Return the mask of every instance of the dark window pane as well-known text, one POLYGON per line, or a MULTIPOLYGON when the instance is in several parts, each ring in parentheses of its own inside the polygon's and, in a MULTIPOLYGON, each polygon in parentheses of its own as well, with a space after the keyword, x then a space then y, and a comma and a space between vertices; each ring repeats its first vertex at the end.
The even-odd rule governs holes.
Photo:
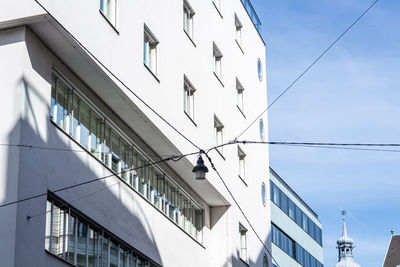
POLYGON ((77 266, 82 267, 86 266, 86 259, 87 239, 87 225, 81 222, 78 222, 78 226, 77 231, 78 229, 77 236, 77 246, 76 250, 77 256, 77 266))
POLYGON ((97 267, 99 264, 99 259, 100 261, 99 254, 100 250, 99 245, 99 234, 95 231, 93 229, 89 228, 89 234, 88 232, 89 237, 88 256, 88 266, 91 267, 97 267))
POLYGON ((110 267, 118 267, 118 245, 111 241, 110 244, 110 267))
POLYGON ((91 130, 90 128, 91 136, 91 153, 95 155, 95 157, 100 158, 101 149, 103 137, 104 130, 103 127, 104 124, 102 119, 92 110, 91 111, 91 115, 90 124, 91 130))
POLYGON ((80 144, 86 148, 86 149, 90 148, 88 147, 89 141, 89 125, 90 117, 89 108, 85 103, 81 101, 80 104, 80 144))

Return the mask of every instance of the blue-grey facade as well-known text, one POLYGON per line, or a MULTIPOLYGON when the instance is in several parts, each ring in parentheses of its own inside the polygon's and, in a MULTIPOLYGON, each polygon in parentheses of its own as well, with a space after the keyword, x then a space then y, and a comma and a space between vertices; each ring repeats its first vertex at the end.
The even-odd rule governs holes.
POLYGON ((322 226, 317 215, 284 181, 271 167, 270 169, 270 189, 271 211, 271 238, 272 254, 278 265, 288 267, 323 267, 322 226))

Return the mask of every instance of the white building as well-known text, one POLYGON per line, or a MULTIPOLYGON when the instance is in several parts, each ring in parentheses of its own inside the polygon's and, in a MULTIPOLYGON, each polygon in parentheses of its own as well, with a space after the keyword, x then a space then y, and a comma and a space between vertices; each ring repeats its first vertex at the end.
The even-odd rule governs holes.
MULTIPOLYGON (((264 244, 259 241, 205 157, 209 172, 206 180, 196 181, 192 172, 199 150, 175 131, 134 95, 134 93, 200 148, 205 149, 233 140, 266 106, 265 44, 258 33, 259 21, 248 0, 205 0, 162 1, 94 0, 89 1, 33 0, 3 0, 0 15, 0 79, 2 86, 0 93, 1 108, 0 153, 0 250, 1 266, 138 266, 169 266, 173 267, 204 266, 271 266, 265 246, 270 250, 270 219, 269 202, 261 197, 268 197, 268 147, 261 145, 230 145, 211 150, 208 154, 264 244), (161 159, 192 152, 196 153, 190 156, 153 164, 161 159), (78 184, 83 184, 66 190, 58 190, 78 184)), ((240 138, 251 140, 267 137, 267 113, 240 138)))
POLYGON ((323 267, 322 227, 317 215, 296 193, 271 167, 270 170, 271 230, 272 256, 277 261, 280 266, 291 267, 323 267))

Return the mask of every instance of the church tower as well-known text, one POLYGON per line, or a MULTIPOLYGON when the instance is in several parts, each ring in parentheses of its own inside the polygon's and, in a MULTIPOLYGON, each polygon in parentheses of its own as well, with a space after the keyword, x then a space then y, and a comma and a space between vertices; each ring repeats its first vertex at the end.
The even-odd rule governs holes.
POLYGON ((337 264, 336 263, 334 267, 361 267, 360 265, 354 262, 353 254, 354 242, 351 238, 347 236, 347 231, 345 218, 346 212, 344 209, 342 212, 343 218, 343 222, 342 235, 337 241, 337 245, 339 260, 337 264))

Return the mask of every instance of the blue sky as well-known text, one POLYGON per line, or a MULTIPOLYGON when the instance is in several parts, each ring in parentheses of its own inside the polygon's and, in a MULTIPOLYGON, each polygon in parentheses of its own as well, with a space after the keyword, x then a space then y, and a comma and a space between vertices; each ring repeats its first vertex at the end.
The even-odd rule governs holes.
MULTIPOLYGON (((380 0, 296 85, 269 110, 269 140, 276 141, 400 143, 400 33, 399 2, 380 0)), ((355 241, 354 259, 364 267, 381 267, 390 237, 390 231, 393 227, 400 234, 400 153, 320 149, 282 146, 270 146, 270 164, 318 214, 323 225, 324 253, 325 266, 333 266, 337 261, 336 241, 341 233, 341 209, 345 208, 349 214, 347 221, 349 234, 355 241)), ((305 0, 301 1, 275 0, 251 0, 263 24, 263 37, 266 42, 268 98, 269 102, 273 100, 374 1, 362 0, 305 0)))

